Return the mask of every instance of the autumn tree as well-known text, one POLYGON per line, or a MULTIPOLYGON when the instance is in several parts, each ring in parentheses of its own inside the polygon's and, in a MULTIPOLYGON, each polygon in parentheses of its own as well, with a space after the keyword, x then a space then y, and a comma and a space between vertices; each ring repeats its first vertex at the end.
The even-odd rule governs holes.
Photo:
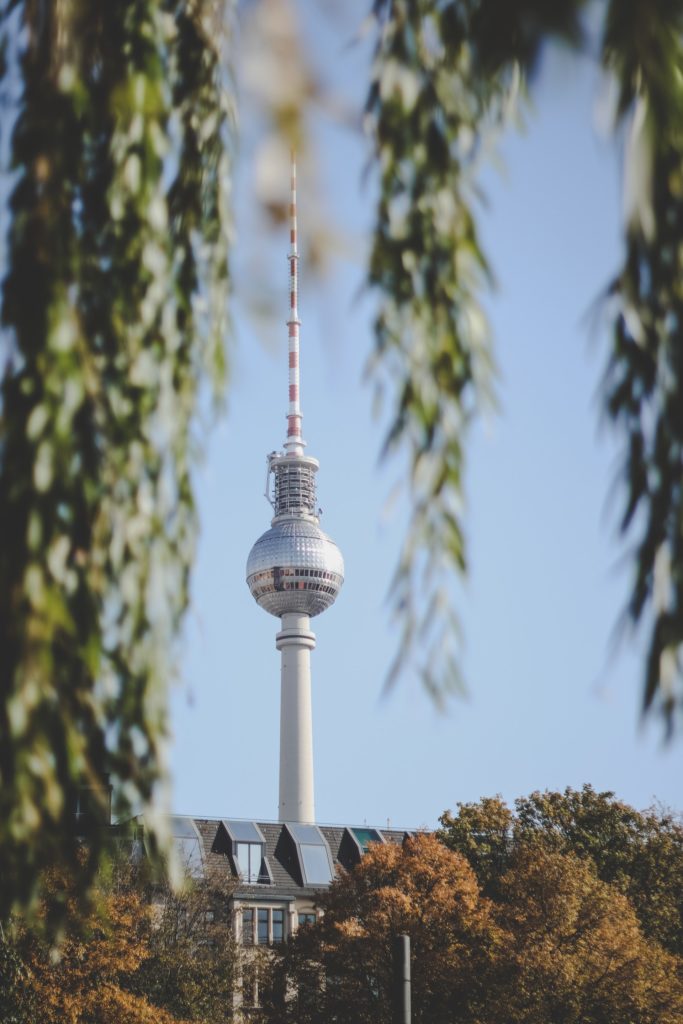
POLYGON ((166 883, 155 886, 153 892, 152 927, 148 937, 147 956, 132 981, 135 991, 179 1019, 207 1024, 229 1024, 234 1018, 233 1008, 242 962, 241 950, 234 938, 229 900, 235 885, 221 874, 189 882, 179 891, 166 883))
POLYGON ((440 838, 450 848, 463 854, 469 861, 486 893, 495 897, 499 896, 501 879, 520 849, 530 845, 548 851, 573 854, 589 863, 599 879, 614 886, 629 898, 646 936, 653 938, 673 953, 683 954, 683 822, 668 811, 653 808, 642 813, 619 800, 610 792, 597 792, 588 784, 579 791, 568 788, 563 792, 537 792, 516 801, 514 813, 500 798, 486 798, 475 804, 459 804, 457 813, 446 812, 441 818, 440 838))
MULTIPOLYGON (((22 969, 12 991, 14 1019, 20 1024, 106 1024, 171 1024, 182 1019, 167 1012, 136 991, 135 976, 150 955, 151 907, 143 892, 135 887, 108 884, 107 890, 98 892, 98 909, 85 915, 70 907, 69 920, 80 920, 80 933, 67 932, 56 946, 49 940, 49 932, 16 918, 4 929, 8 950, 22 969)), ((49 876, 37 921, 50 912, 49 903, 66 899, 69 903, 77 898, 67 879, 56 871, 49 876)))
POLYGON ((488 986, 485 1020, 503 1024, 547 1024, 548 1020, 570 1024, 675 1024, 683 1013, 683 961, 644 936, 632 904, 614 887, 598 880, 592 863, 571 854, 556 853, 531 844, 521 846, 516 852, 511 866, 502 878, 494 915, 504 937, 498 949, 496 966, 488 986))
POLYGON ((18 917, 0 932, 0 979, 3 1004, 0 1022, 22 1024, 86 1024, 200 1022, 204 1024, 229 1024, 233 1019, 235 984, 240 968, 240 950, 234 940, 229 902, 233 886, 223 875, 187 881, 180 889, 159 880, 146 862, 133 864, 122 854, 98 875, 95 906, 85 913, 70 906, 65 916, 70 925, 55 944, 45 920, 60 902, 78 900, 77 887, 57 872, 51 873, 36 920, 30 924, 18 917))
POLYGON ((339 877, 319 899, 324 915, 315 925, 305 925, 285 948, 270 977, 271 990, 265 1015, 267 1020, 306 1024, 325 1021, 352 1024, 370 1021, 389 1024, 392 1018, 392 953, 394 937, 406 933, 411 936, 414 1021, 419 1023, 477 1019, 496 936, 488 901, 481 899, 476 879, 464 858, 449 851, 432 836, 420 835, 406 841, 403 847, 391 844, 372 846, 356 869, 339 877), (452 1018, 453 1007, 459 1007, 460 1017, 452 1018), (282 998, 294 988, 294 998, 282 998))
POLYGON ((478 880, 487 896, 497 894, 499 880, 510 865, 513 848, 513 813, 500 797, 484 798, 477 803, 458 803, 457 815, 447 811, 439 818, 442 828, 438 835, 440 839, 448 848, 465 856, 475 872, 478 880))
POLYGON ((263 1017, 267 1022, 360 1024, 392 1021, 392 949, 394 936, 405 933, 411 937, 412 1013, 416 1024, 611 1024, 675 1024, 683 1011, 683 962, 644 935, 629 899, 596 876, 592 862, 530 844, 519 846, 499 879, 496 899, 484 897, 464 856, 446 849, 434 836, 417 836, 402 845, 372 846, 358 867, 337 879, 319 901, 325 915, 314 925, 305 926, 277 956, 263 1017))
POLYGON ((31 974, 15 946, 15 937, 7 927, 1 927, 0 932, 0 1020, 5 1024, 26 1024, 33 1019, 35 996, 31 987, 31 974))

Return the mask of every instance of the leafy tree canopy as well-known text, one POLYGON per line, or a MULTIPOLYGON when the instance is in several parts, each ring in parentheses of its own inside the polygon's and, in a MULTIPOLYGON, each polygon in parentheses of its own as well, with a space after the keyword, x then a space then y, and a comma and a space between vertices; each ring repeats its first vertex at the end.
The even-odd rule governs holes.
POLYGON ((48 874, 36 921, 29 925, 23 917, 11 920, 0 937, 0 1020, 5 1024, 173 1024, 197 1021, 207 1024, 229 1024, 233 1019, 235 982, 241 958, 234 940, 228 906, 231 889, 224 881, 210 878, 200 884, 188 884, 180 891, 172 891, 167 885, 152 884, 144 867, 136 870, 119 858, 106 874, 96 876, 97 906, 86 911, 71 905, 66 920, 79 926, 68 929, 55 947, 45 920, 59 903, 79 904, 78 887, 57 870, 48 874))
POLYGON ((336 880, 319 901, 324 915, 316 924, 302 928, 273 968, 266 1020, 297 1021, 301 1024, 334 1020, 341 1024, 370 1021, 380 1024, 392 1021, 392 943, 397 934, 411 935, 413 1005, 415 1022, 447 1020, 452 1007, 461 1006, 463 1020, 471 1020, 483 997, 487 963, 497 931, 492 920, 490 903, 481 899, 475 875, 463 857, 452 853, 432 836, 419 836, 404 845, 374 845, 355 869, 336 880), (297 994, 292 1000, 281 998, 293 986, 297 994))
POLYGON ((395 936, 407 933, 411 938, 412 1018, 418 1024, 547 1024, 549 1020, 575 1024, 652 1024, 656 1021, 674 1024, 683 1010, 682 961, 645 937, 629 900, 614 887, 597 878, 592 864, 572 854, 526 845, 518 847, 500 878, 495 900, 483 894, 465 857, 444 847, 434 836, 419 835, 400 845, 373 845, 358 867, 337 879, 319 901, 324 914, 315 925, 305 926, 276 958, 264 1020, 316 1024, 332 1020, 339 1024, 388 1023, 392 1020, 392 949, 395 936))
MULTIPOLYGON (((11 954, 21 966, 21 973, 14 987, 14 1018, 18 1024, 83 1024, 95 1020, 104 1024, 118 1024, 123 1020, 136 1024, 169 1024, 176 1019, 135 992, 132 983, 134 975, 149 956, 150 908, 142 893, 134 890, 115 887, 100 893, 98 910, 80 916, 81 934, 66 934, 56 950, 46 938, 46 930, 35 931, 22 920, 11 921, 4 933, 3 950, 5 957, 11 954)), ((68 880, 55 871, 47 877, 37 920, 50 913, 50 904, 76 898, 68 880)), ((74 907, 70 916, 74 920, 77 915, 74 907)))
POLYGON ((618 800, 609 792, 598 793, 588 784, 578 791, 534 793, 516 801, 514 813, 500 798, 486 798, 475 804, 458 804, 457 813, 445 812, 441 819, 440 839, 451 849, 464 855, 473 868, 485 892, 496 898, 500 895, 502 879, 521 851, 530 850, 529 856, 541 855, 540 851, 571 854, 588 863, 599 879, 612 885, 629 898, 645 934, 672 952, 683 955, 683 822, 668 812, 656 809, 640 812, 618 800))
POLYGON ((504 946, 488 994, 491 1019, 502 1024, 544 1024, 549 1021, 563 1021, 569 1024, 621 1024, 625 1021, 674 1024, 683 1010, 683 979, 681 958, 667 953, 656 943, 645 939, 631 903, 616 888, 598 880, 591 864, 574 856, 526 845, 517 850, 511 866, 502 877, 496 917, 505 934, 504 946))
POLYGON ((229 1024, 234 1018, 235 993, 243 961, 242 952, 234 937, 230 899, 235 885, 226 875, 209 872, 207 877, 198 882, 188 883, 179 891, 166 882, 156 885, 153 891, 152 924, 147 943, 148 955, 132 981, 135 991, 156 1006, 161 1007, 176 1019, 212 1024, 229 1024))

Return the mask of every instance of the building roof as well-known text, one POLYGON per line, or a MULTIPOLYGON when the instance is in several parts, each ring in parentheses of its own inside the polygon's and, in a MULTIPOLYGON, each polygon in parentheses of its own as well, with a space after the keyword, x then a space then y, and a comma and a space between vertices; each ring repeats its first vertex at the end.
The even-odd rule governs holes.
POLYGON ((325 886, 325 863, 329 863, 329 880, 340 870, 349 870, 359 862, 370 842, 401 844, 411 832, 401 829, 337 825, 299 826, 292 824, 224 819, 186 818, 192 823, 198 835, 206 873, 216 877, 239 878, 234 898, 253 901, 290 900, 310 896, 313 901, 318 891, 325 886), (237 843, 241 840, 256 844, 259 837, 263 838, 262 848, 263 862, 258 881, 248 881, 241 875, 237 855, 237 843))

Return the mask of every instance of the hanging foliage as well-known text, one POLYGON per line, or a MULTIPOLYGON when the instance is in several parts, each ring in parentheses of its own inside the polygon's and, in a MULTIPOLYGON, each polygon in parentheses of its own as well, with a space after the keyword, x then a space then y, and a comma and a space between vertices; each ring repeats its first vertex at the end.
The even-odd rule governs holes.
POLYGON ((224 5, 213 0, 48 4, 27 0, 5 6, 4 26, 10 57, 7 74, 19 74, 22 90, 12 136, 9 250, 2 304, 5 356, 0 429, 0 814, 0 914, 33 898, 42 872, 50 863, 70 866, 87 882, 101 857, 101 830, 92 832, 87 865, 77 863, 72 817, 82 785, 90 786, 104 821, 106 802, 100 780, 110 772, 123 816, 150 804, 164 775, 168 682, 173 673, 174 637, 186 606, 196 524, 190 475, 197 444, 191 425, 207 378, 219 395, 223 380, 227 290, 229 143, 233 128, 231 88, 219 48, 228 24, 224 5))
POLYGON ((491 396, 494 359, 481 301, 491 281, 488 260, 479 243, 477 173, 483 155, 509 113, 521 107, 543 43, 554 38, 585 52, 601 51, 603 68, 616 84, 615 131, 626 130, 624 186, 627 207, 624 264, 612 282, 605 305, 614 326, 604 383, 605 408, 624 443, 621 483, 627 492, 621 531, 636 538, 635 573, 627 614, 632 623, 644 622, 650 635, 642 706, 658 706, 670 731, 683 702, 683 369, 682 345, 683 121, 683 3, 664 0, 646 6, 636 0, 617 0, 592 13, 593 29, 586 37, 583 0, 543 3, 538 0, 376 0, 378 40, 368 105, 369 121, 381 183, 370 278, 378 293, 379 311, 371 373, 380 389, 388 390, 392 421, 385 448, 407 454, 412 476, 411 519, 390 596, 401 635, 393 675, 416 665, 428 689, 438 697, 459 680, 459 636, 454 617, 453 580, 466 573, 463 476, 468 425, 491 396))
MULTIPOLYGON (((78 871, 85 891, 103 851, 101 833, 93 832, 88 862, 77 865, 72 816, 84 784, 105 818, 104 774, 114 782, 119 815, 148 807, 163 785, 168 683, 173 674, 174 642, 186 606, 196 527, 191 471, 199 440, 194 423, 207 380, 219 395, 225 372, 233 90, 224 55, 231 53, 228 0, 0 1, 0 151, 10 189, 1 317, 0 458, 0 914, 34 899, 48 864, 78 871)), ((385 448, 408 457, 412 512, 391 593, 400 640, 392 677, 412 665, 436 698, 458 683, 460 656, 451 582, 466 572, 463 483, 468 426, 493 397, 496 370, 482 302, 493 277, 477 231, 479 165, 492 142, 522 102, 543 42, 553 38, 584 49, 584 0, 375 0, 377 39, 367 111, 380 187, 369 279, 379 299, 371 377, 388 400, 391 417, 385 448)), ((622 526, 636 538, 635 578, 628 616, 651 631, 644 704, 660 706, 670 728, 681 702, 681 646, 683 642, 683 364, 680 352, 683 164, 681 64, 683 0, 611 0, 599 29, 604 67, 618 85, 616 125, 628 128, 626 255, 609 291, 615 327, 604 387, 607 411, 625 440, 626 507, 622 526)), ((285 89, 278 74, 257 76, 274 129, 299 141, 315 85, 302 69, 285 89)), ((276 51, 297 53, 293 5, 263 6, 276 51)), ((164 840, 150 813, 151 834, 164 840)))

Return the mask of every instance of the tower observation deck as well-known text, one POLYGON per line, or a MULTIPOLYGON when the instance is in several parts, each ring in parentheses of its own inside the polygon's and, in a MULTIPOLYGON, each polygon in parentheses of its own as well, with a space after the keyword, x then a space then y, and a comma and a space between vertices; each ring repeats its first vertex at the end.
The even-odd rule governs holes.
POLYGON ((251 594, 263 610, 281 619, 281 630, 276 637, 276 648, 281 651, 281 690, 279 820, 311 823, 315 821, 314 800, 311 698, 310 652, 315 646, 315 636, 310 627, 310 619, 324 611, 335 601, 343 583, 344 565, 339 547, 320 529, 316 495, 316 475, 320 465, 315 458, 304 454, 305 442, 302 438, 299 377, 298 260, 297 242, 296 167, 292 158, 290 221, 290 309, 288 322, 289 350, 289 397, 287 437, 282 452, 269 453, 266 492, 274 512, 270 528, 254 544, 247 560, 246 577, 251 594))

